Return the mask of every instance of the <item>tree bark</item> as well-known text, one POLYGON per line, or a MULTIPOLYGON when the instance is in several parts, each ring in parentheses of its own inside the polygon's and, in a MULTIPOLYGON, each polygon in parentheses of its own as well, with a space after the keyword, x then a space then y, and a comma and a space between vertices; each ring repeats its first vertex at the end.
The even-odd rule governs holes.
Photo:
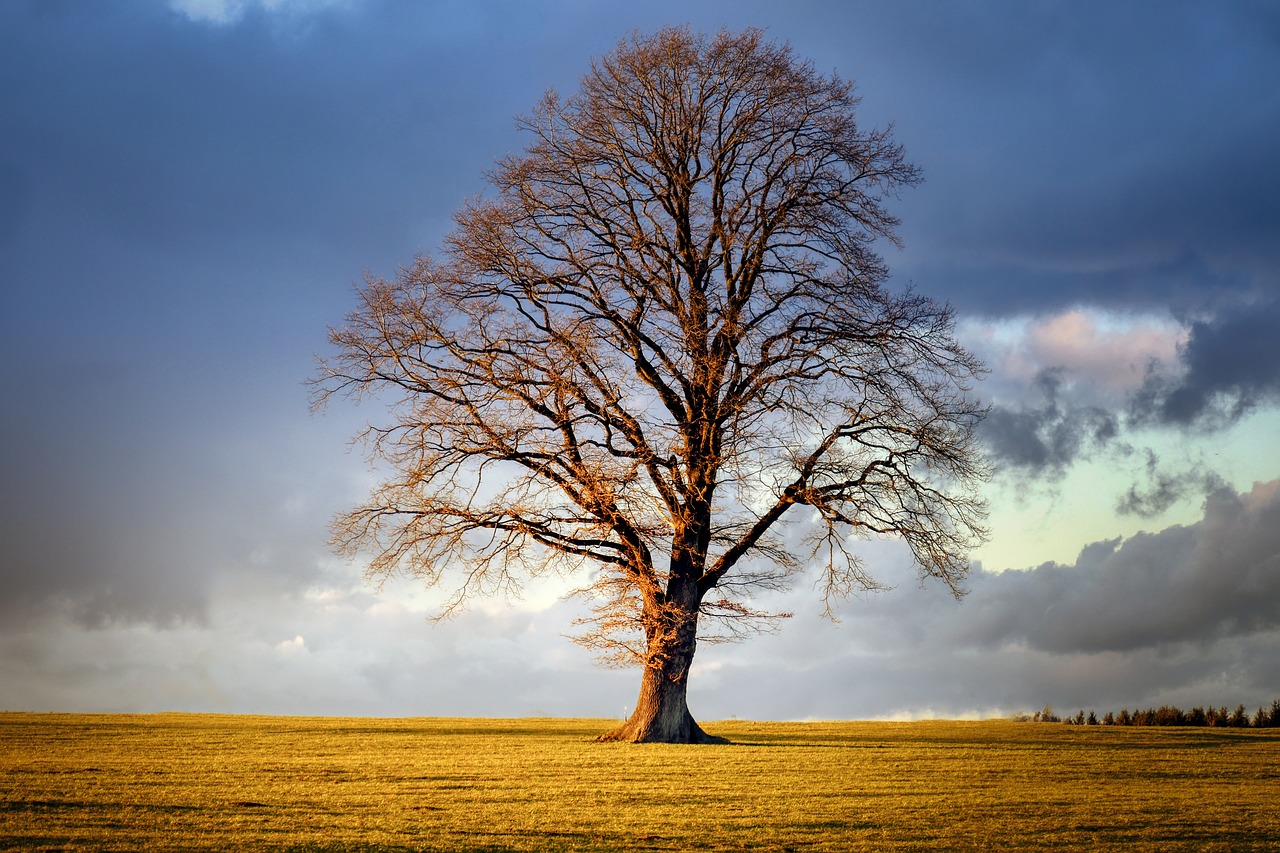
POLYGON ((600 736, 598 740, 602 742, 662 743, 727 743, 727 739, 707 734, 694 719, 688 709, 686 697, 688 673, 692 659, 692 654, 669 658, 664 664, 645 666, 639 695, 633 713, 624 724, 600 736))
POLYGON ((698 612, 695 599, 692 610, 680 612, 677 625, 668 624, 651 635, 639 693, 633 713, 623 725, 600 736, 598 740, 604 742, 660 743, 727 743, 727 739, 707 734, 694 720, 687 706, 687 692, 688 678, 695 650, 698 612))

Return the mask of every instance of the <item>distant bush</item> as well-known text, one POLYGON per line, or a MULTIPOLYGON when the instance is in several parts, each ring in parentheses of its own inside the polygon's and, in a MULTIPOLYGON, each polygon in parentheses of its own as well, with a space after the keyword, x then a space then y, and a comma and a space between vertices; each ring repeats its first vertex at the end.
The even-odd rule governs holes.
POLYGON ((1242 703, 1229 713, 1226 706, 1205 708, 1197 706, 1185 712, 1175 706, 1163 705, 1158 708, 1138 709, 1131 711, 1127 708, 1115 713, 1107 711, 1100 720, 1094 711, 1080 711, 1064 720, 1054 712, 1049 704, 1034 714, 1019 714, 1012 719, 1022 722, 1064 722, 1071 725, 1138 726, 1172 726, 1191 727, 1280 728, 1280 699, 1274 700, 1269 710, 1260 706, 1252 716, 1242 703))
POLYGON ((1050 705, 1047 702, 1043 709, 1032 715, 1031 722, 1061 722, 1061 718, 1055 714, 1050 705))

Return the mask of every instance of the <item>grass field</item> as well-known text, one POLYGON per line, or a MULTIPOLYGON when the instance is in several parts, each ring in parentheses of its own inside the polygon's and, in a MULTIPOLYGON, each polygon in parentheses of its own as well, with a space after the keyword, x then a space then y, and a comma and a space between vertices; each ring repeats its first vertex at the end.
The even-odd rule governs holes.
POLYGON ((735 741, 727 746, 601 745, 590 740, 611 724, 597 720, 363 719, 171 715, 105 716, 0 714, 0 849, 189 850, 195 849, 388 850, 730 850, 971 849, 1278 850, 1280 841, 1280 730, 1116 728, 1000 722, 837 723, 720 723, 706 727, 735 741))

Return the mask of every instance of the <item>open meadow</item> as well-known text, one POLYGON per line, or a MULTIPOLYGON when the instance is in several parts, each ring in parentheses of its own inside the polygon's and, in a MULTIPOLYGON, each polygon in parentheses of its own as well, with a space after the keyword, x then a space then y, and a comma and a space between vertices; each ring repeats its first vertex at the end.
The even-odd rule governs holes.
POLYGON ((204 715, 46 715, 0 713, 0 850, 183 850, 266 849, 313 850, 728 850, 973 849, 1280 850, 1280 730, 1127 728, 1003 722, 716 723, 706 728, 734 741, 722 746, 620 745, 591 742, 611 724, 600 720, 545 720, 290 718, 204 715))

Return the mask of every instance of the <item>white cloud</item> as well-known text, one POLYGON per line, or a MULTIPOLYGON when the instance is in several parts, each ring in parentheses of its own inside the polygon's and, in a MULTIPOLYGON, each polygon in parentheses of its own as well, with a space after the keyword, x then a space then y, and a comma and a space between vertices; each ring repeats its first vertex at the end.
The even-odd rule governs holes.
POLYGON ((243 13, 245 4, 243 0, 170 0, 170 8, 184 15, 193 21, 223 25, 232 23, 240 18, 243 13))
POLYGON ((348 5, 351 0, 170 0, 169 7, 193 21, 224 26, 236 23, 252 8, 259 8, 265 11, 295 14, 309 14, 331 7, 348 5))
POLYGON ((1188 329, 1169 317, 1150 315, 1122 315, 1100 310, 1073 309, 1042 317, 1025 317, 1002 321, 968 320, 961 326, 962 337, 988 364, 998 385, 1008 383, 1023 389, 1044 371, 1059 370, 1065 381, 1091 396, 1102 390, 1115 398, 1142 386, 1150 365, 1154 363, 1174 370, 1179 349, 1188 339, 1188 329))
POLYGON ((1143 383, 1149 363, 1173 364, 1178 348, 1188 338, 1186 329, 1170 320, 1149 318, 1119 319, 1095 311, 1073 310, 1040 320, 1029 327, 1027 341, 1030 363, 1022 368, 1032 370, 1028 378, 1043 367, 1064 366, 1069 374, 1120 391, 1132 390, 1143 383))
POLYGON ((295 635, 294 639, 282 641, 276 645, 275 649, 278 655, 285 658, 295 657, 308 652, 304 638, 300 635, 295 635))

